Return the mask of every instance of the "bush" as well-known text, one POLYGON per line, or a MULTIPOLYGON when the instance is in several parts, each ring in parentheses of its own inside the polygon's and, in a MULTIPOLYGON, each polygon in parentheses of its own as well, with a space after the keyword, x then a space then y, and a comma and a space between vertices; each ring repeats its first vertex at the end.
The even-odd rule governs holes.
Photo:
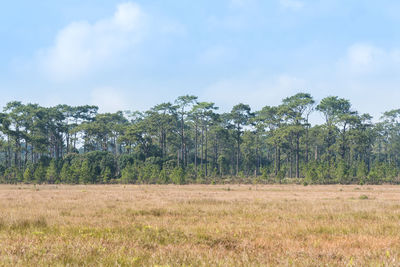
POLYGON ((184 170, 180 167, 175 167, 177 168, 174 168, 170 176, 171 179, 174 184, 184 184, 185 182, 185 174, 184 170))
POLYGON ((34 177, 34 166, 32 164, 28 164, 26 168, 23 175, 24 181, 23 179, 24 183, 31 183, 33 181, 34 177))
POLYGON ((52 159, 49 166, 47 169, 46 174, 46 181, 51 184, 60 182, 59 181, 59 175, 58 171, 57 164, 56 160, 52 159))
POLYGON ((109 183, 112 177, 110 168, 108 167, 106 167, 102 175, 103 177, 103 183, 105 183, 105 184, 109 183))
POLYGON ((305 183, 310 184, 314 184, 318 183, 319 178, 318 175, 316 164, 317 163, 309 163, 306 169, 305 183))
POLYGON ((138 179, 138 173, 137 168, 132 164, 128 164, 122 171, 121 182, 126 184, 131 183, 135 183, 138 179))
POLYGON ((357 165, 357 169, 356 174, 357 178, 361 179, 360 180, 360 182, 365 180, 368 174, 368 170, 367 166, 364 161, 360 161, 357 165))
POLYGON ((162 169, 159 174, 158 183, 163 184, 168 184, 170 181, 167 171, 164 169, 162 169))
POLYGON ((45 182, 46 172, 46 168, 43 163, 39 163, 39 164, 36 169, 34 173, 34 178, 35 182, 41 184, 39 183, 45 182))
POLYGON ((344 161, 339 161, 338 165, 337 165, 335 173, 336 181, 342 184, 347 184, 350 182, 349 175, 350 168, 349 167, 344 161))

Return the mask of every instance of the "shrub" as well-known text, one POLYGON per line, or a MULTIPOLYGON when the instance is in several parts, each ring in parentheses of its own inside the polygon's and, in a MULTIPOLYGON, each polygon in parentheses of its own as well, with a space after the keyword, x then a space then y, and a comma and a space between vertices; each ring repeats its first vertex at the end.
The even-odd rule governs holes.
POLYGON ((178 184, 184 184, 185 182, 185 174, 184 170, 180 167, 175 167, 177 168, 174 168, 171 174, 171 179, 173 183, 178 184))
POLYGON ((129 164, 122 170, 122 174, 121 179, 122 183, 127 183, 125 184, 131 183, 135 183, 138 179, 138 172, 136 167, 132 164, 129 164))

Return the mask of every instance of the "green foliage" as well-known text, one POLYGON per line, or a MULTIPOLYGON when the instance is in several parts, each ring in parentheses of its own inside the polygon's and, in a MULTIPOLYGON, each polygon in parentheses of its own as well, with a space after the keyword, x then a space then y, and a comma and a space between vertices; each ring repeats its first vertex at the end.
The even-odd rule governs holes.
POLYGON ((14 167, 9 167, 11 168, 7 168, 4 173, 4 182, 7 183, 14 184, 19 182, 22 181, 23 177, 23 174, 18 168, 14 167))
POLYGON ((103 151, 93 151, 81 156, 83 162, 87 161, 90 168, 89 172, 91 177, 86 183, 107 183, 114 177, 116 177, 117 173, 118 166, 117 165, 117 161, 115 157, 112 153, 103 151), (105 180, 105 172, 108 177, 105 180))
POLYGON ((168 184, 170 181, 169 176, 166 170, 164 169, 162 169, 159 174, 159 177, 158 182, 162 184, 168 184))
POLYGON ((382 172, 381 168, 377 167, 374 167, 369 173, 368 177, 367 178, 367 182, 373 184, 377 183, 378 181, 383 179, 384 175, 382 172))
POLYGON ((59 181, 59 175, 56 161, 53 158, 53 161, 52 159, 48 168, 47 167, 46 176, 46 182, 51 184, 60 182, 59 181))
POLYGON ((317 165, 316 169, 318 176, 318 180, 321 181, 325 181, 322 183, 328 183, 330 179, 331 178, 335 175, 333 175, 334 169, 334 163, 332 162, 330 163, 326 161, 322 162, 318 162, 316 163, 317 165))
POLYGON ((171 180, 174 184, 178 184, 181 185, 185 183, 185 173, 183 169, 179 167, 177 167, 173 169, 170 176, 171 180))
POLYGON ((368 170, 367 166, 364 161, 359 161, 357 165, 356 176, 359 179, 360 183, 360 184, 364 184, 366 181, 368 174, 368 170))
POLYGON ((134 160, 135 156, 133 155, 127 154, 123 154, 118 157, 117 164, 121 170, 122 169, 123 169, 129 165, 132 165, 134 163, 135 159, 134 160))
POLYGON ((336 96, 327 96, 317 106, 311 94, 301 92, 285 98, 277 106, 267 106, 253 113, 250 106, 242 103, 235 105, 229 113, 218 113, 214 103, 197 101, 197 97, 188 95, 179 97, 174 103, 162 103, 145 112, 134 112, 99 113, 96 106, 76 106, 60 105, 53 107, 42 107, 36 104, 26 104, 16 101, 8 103, 0 114, 0 183, 54 183, 87 184, 120 182, 127 183, 183 183, 260 182, 295 182, 308 184, 351 183, 399 183, 400 151, 400 109, 385 112, 381 120, 375 124, 369 114, 360 114, 353 110, 350 101, 336 96), (320 112, 326 119, 322 125, 310 125, 309 116, 314 111, 320 112))
POLYGON ((286 176, 286 170, 284 169, 280 169, 282 170, 279 170, 276 177, 280 183, 286 176))
POLYGON ((381 163, 378 163, 374 164, 370 172, 369 173, 367 180, 368 183, 377 184, 375 183, 389 182, 393 180, 398 175, 398 171, 396 167, 390 165, 390 164, 381 163))
POLYGON ((150 164, 152 163, 143 163, 145 164, 136 165, 136 167, 138 170, 138 182, 141 183, 156 183, 158 179, 159 173, 159 169, 158 165, 150 164))
POLYGON ((336 181, 337 181, 342 184, 346 184, 350 183, 349 167, 345 162, 341 160, 337 165, 335 173, 336 181))
POLYGON ((138 179, 139 175, 136 167, 132 164, 129 164, 125 166, 125 167, 122 171, 121 181, 124 183, 128 184, 131 183, 135 183, 138 179))
POLYGON ((109 167, 106 167, 104 171, 102 177, 103 175, 103 183, 107 184, 108 183, 109 183, 112 177, 111 171, 109 167))
POLYGON ((314 162, 309 164, 308 165, 306 169, 306 175, 305 180, 307 184, 315 184, 319 182, 319 178, 318 171, 317 167, 318 167, 317 163, 314 162))
POLYGON ((82 163, 79 174, 79 182, 82 184, 87 184, 92 182, 94 178, 94 176, 90 165, 89 164, 89 160, 85 159, 82 163))
POLYGON ((76 183, 73 178, 73 173, 68 162, 64 162, 64 163, 60 172, 60 177, 61 181, 59 182, 64 183, 68 183, 73 184, 71 183, 76 183))
POLYGON ((39 163, 34 173, 34 181, 39 184, 45 182, 46 178, 46 168, 43 163, 39 163))
POLYGON ((386 164, 385 167, 386 180, 389 182, 394 180, 399 175, 399 171, 395 164, 391 163, 392 164, 386 164))
POLYGON ((81 167, 82 163, 79 157, 75 157, 71 162, 71 164, 69 168, 71 176, 70 180, 75 184, 78 184, 83 180, 81 176, 82 172, 81 171, 81 167))
POLYGON ((25 170, 23 175, 24 181, 24 183, 31 183, 34 179, 34 166, 32 164, 28 164, 25 170))

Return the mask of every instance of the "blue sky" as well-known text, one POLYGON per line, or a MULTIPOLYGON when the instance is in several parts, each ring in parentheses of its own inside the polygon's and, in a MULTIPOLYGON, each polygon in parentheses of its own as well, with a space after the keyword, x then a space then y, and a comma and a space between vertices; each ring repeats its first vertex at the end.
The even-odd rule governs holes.
POLYGON ((40 1, 17 0, 4 2, 0 11, 0 94, 0 106, 11 100, 40 103, 47 106, 63 103, 74 105, 87 104, 98 104, 102 111, 131 110, 145 110, 160 102, 173 101, 178 95, 191 94, 199 96, 200 100, 215 102, 223 111, 227 111, 235 104, 242 102, 250 104, 253 109, 259 109, 266 105, 278 105, 283 98, 301 91, 310 93, 318 100, 329 95, 337 95, 350 99, 355 109, 379 117, 381 112, 400 107, 400 1, 298 0, 213 0, 193 1, 171 0, 104 1, 86 0, 44 0, 40 1))

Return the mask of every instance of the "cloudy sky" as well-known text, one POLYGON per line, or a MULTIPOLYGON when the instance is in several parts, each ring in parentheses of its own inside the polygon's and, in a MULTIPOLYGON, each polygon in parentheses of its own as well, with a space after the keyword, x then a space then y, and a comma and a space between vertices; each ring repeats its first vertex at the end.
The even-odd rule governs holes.
POLYGON ((212 101, 224 111, 228 111, 233 105, 242 102, 250 104, 254 110, 267 105, 278 105, 283 98, 301 91, 310 93, 318 100, 329 95, 337 95, 351 100, 353 107, 363 113, 367 112, 377 117, 384 111, 400 107, 400 12, 400 2, 395 0, 353 0, 213 0, 193 1, 171 0, 102 1, 94 0, 16 0, 3 2, 0 11, 0 106, 11 100, 39 103, 47 106, 63 103, 74 105, 85 104, 98 104, 102 111, 133 110, 145 110, 160 102, 173 101, 178 95, 193 94, 205 101, 212 101))

